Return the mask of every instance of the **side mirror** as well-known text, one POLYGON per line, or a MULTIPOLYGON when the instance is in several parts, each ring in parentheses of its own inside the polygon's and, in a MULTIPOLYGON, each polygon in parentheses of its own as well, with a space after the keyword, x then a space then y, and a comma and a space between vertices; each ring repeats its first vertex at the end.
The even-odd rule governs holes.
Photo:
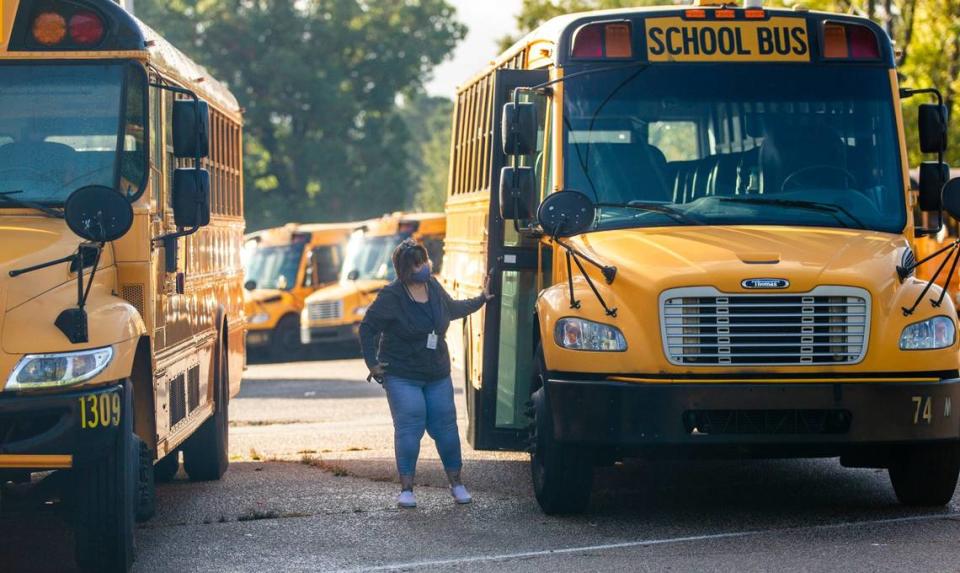
POLYGON ((534 103, 508 103, 504 105, 501 126, 503 153, 507 155, 528 155, 533 153, 536 149, 538 135, 537 118, 537 111, 534 103))
POLYGON ((948 112, 946 106, 935 104, 921 104, 918 109, 919 137, 920 148, 923 153, 941 153, 947 150, 948 112))
POLYGON ((209 154, 209 135, 210 131, 209 108, 207 102, 200 100, 174 100, 172 119, 172 135, 175 158, 206 158, 209 154))
POLYGON ((566 190, 554 193, 548 196, 540 205, 537 216, 538 221, 546 234, 555 237, 562 237, 575 235, 584 232, 593 226, 596 215, 596 208, 592 200, 584 194, 577 191, 566 190))
POLYGON ((105 243, 119 239, 129 231, 133 223, 133 209, 126 197, 118 191, 109 187, 93 185, 82 188, 72 193, 65 202, 64 217, 68 226, 76 235, 90 242, 105 243))
POLYGON ((210 181, 209 174, 205 169, 182 168, 175 170, 173 185, 173 208, 175 224, 179 227, 186 228, 195 228, 209 225, 211 212, 210 201, 210 181))
POLYGON ((534 170, 529 167, 504 167, 501 171, 499 192, 500 214, 504 220, 530 219, 534 213, 537 197, 536 192, 537 188, 534 170))
POLYGON ((947 183, 943 189, 942 198, 944 210, 948 213, 955 219, 960 220, 960 178, 954 178, 947 183))
POLYGON ((347 276, 347 280, 352 281, 356 281, 359 277, 359 271, 355 269, 350 271, 347 276))
POLYGON ((941 200, 944 188, 949 179, 949 166, 945 164, 931 161, 921 163, 919 172, 918 197, 919 206, 922 211, 934 212, 941 210, 941 200))
POLYGON ((257 286, 257 282, 254 280, 249 280, 244 283, 244 289, 248 291, 252 291, 256 290, 257 286))

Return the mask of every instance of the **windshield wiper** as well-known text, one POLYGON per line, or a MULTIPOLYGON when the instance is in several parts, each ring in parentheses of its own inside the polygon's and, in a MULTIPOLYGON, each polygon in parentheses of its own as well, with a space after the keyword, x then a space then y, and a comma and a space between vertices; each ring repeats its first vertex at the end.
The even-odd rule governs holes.
POLYGON ((842 214, 855 223, 856 227, 862 229, 867 229, 866 225, 857 217, 841 205, 812 201, 751 197, 741 198, 721 197, 718 201, 725 202, 764 205, 772 205, 790 208, 792 207, 814 211, 823 212, 832 214, 837 221, 847 228, 852 227, 837 215, 842 214))
POLYGON ((23 191, 18 190, 14 191, 0 192, 0 202, 6 203, 11 205, 35 209, 53 217, 60 218, 64 218, 63 212, 53 208, 45 206, 35 202, 18 199, 10 196, 22 193, 23 191))
POLYGON ((665 204, 639 201, 631 201, 627 203, 600 203, 595 206, 597 207, 633 209, 649 212, 654 212, 663 214, 678 222, 683 223, 699 225, 703 225, 703 222, 674 207, 665 204))

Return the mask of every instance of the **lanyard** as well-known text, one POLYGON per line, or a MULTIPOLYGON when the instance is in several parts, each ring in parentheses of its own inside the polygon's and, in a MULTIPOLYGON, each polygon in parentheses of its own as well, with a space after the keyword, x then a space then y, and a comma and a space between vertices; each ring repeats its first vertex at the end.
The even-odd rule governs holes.
POLYGON ((433 299, 429 293, 429 287, 427 287, 428 299, 425 304, 417 301, 407 287, 404 284, 404 288, 410 299, 418 309, 421 312, 428 317, 433 328, 433 332, 436 332, 437 325, 432 303, 433 299), (429 312, 422 307, 425 306, 429 309, 429 312))

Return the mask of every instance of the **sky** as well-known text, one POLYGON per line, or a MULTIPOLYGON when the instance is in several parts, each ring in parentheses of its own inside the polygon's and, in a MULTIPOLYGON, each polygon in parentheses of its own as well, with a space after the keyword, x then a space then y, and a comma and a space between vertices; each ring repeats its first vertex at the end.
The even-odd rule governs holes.
POLYGON ((458 9, 459 19, 469 27, 467 37, 459 46, 453 58, 435 69, 434 78, 427 86, 427 91, 430 95, 454 97, 456 86, 478 73, 491 60, 499 54, 498 40, 504 36, 515 33, 515 16, 519 13, 522 0, 450 0, 458 9))

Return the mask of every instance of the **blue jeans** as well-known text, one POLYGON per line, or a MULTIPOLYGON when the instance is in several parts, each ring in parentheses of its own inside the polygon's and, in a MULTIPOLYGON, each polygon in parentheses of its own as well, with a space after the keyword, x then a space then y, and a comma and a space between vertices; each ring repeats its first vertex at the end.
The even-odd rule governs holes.
POLYGON ((448 377, 437 381, 429 382, 387 376, 384 383, 395 429, 395 454, 398 471, 401 476, 414 476, 422 440, 425 429, 435 442, 445 471, 459 471, 462 466, 461 448, 457 423, 452 380, 448 377))

